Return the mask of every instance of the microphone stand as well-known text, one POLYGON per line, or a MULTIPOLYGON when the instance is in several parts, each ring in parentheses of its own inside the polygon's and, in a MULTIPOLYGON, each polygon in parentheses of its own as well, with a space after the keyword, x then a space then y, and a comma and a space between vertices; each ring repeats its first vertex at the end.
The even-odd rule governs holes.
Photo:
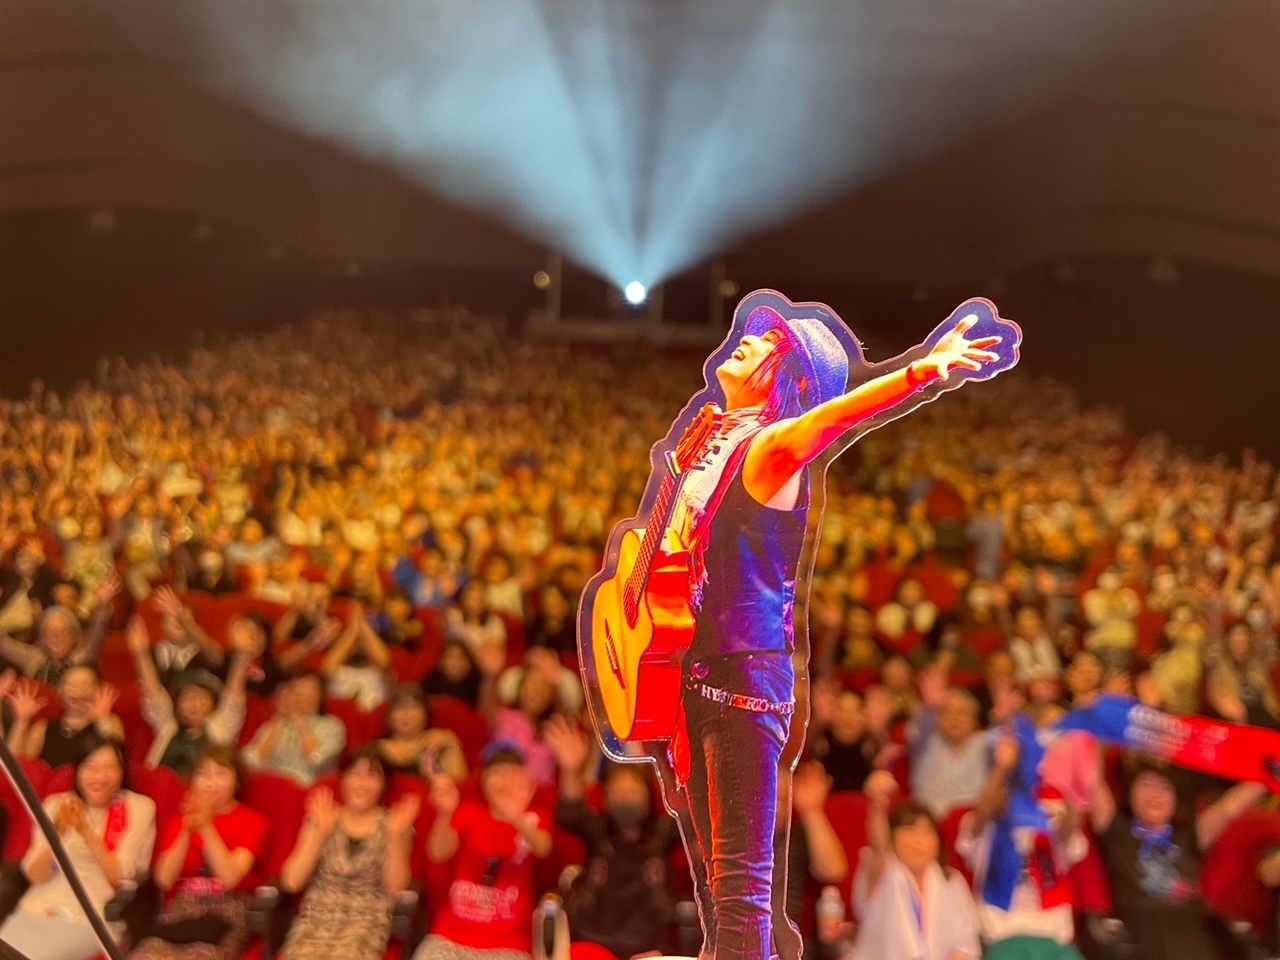
MULTIPOLYGON (((7 743, 0 737, 0 765, 42 835, 48 844, 58 866, 66 878, 95 935, 99 941, 108 960, 126 960, 119 946, 86 891, 40 799, 7 743)), ((0 956, 6 960, 31 960, 10 946, 0 939, 0 956)))

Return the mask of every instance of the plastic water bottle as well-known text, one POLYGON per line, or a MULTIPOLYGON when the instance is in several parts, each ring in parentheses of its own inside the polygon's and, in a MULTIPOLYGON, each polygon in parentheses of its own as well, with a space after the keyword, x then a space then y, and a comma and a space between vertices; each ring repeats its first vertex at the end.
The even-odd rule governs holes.
POLYGON ((816 929, 818 941, 825 946, 834 945, 840 938, 846 915, 845 905, 839 889, 834 886, 827 886, 823 890, 816 904, 816 929))

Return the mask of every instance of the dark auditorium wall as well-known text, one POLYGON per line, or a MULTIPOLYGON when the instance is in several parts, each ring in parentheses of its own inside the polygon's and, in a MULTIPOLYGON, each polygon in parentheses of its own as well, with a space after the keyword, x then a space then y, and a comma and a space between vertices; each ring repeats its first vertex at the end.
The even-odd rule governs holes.
POLYGON ((309 260, 287 252, 281 259, 270 259, 266 241, 217 226, 209 239, 195 241, 191 216, 132 210, 121 211, 118 229, 105 236, 89 235, 86 210, 16 212, 0 215, 0 391, 7 395, 23 390, 33 376, 43 376, 56 388, 92 374, 98 357, 115 354, 176 356, 190 348, 199 332, 254 330, 300 318, 318 306, 444 307, 461 305, 510 315, 526 313, 533 290, 528 278, 460 270, 440 271, 408 264, 361 265, 359 276, 348 276, 343 265, 309 260))
MULTIPOLYGON (((253 330, 301 317, 316 306, 465 307, 521 319, 542 300, 528 276, 425 268, 406 264, 362 265, 360 276, 348 277, 341 266, 288 255, 272 261, 263 240, 218 228, 207 241, 193 240, 191 217, 124 210, 118 230, 106 236, 89 236, 85 210, 57 212, 19 212, 0 215, 0 390, 10 396, 41 375, 57 388, 92 373, 97 357, 118 353, 178 355, 193 343, 197 331, 253 330)), ((1122 405, 1141 433, 1167 427, 1177 441, 1235 457, 1245 445, 1280 463, 1280 432, 1272 424, 1280 403, 1280 379, 1271 368, 1280 354, 1280 280, 1215 268, 1180 265, 1176 284, 1156 285, 1142 260, 1077 260, 1073 282, 1064 282, 1046 265, 1006 278, 997 294, 981 283, 965 288, 923 290, 852 288, 832 284, 788 284, 784 277, 734 275, 732 259, 727 269, 743 290, 774 285, 796 300, 822 299, 837 309, 860 335, 874 360, 890 355, 921 338, 965 296, 988 294, 1025 329, 1024 365, 1069 381, 1088 402, 1122 405)), ((667 315, 701 325, 707 316, 710 273, 703 267, 668 285, 667 315)), ((577 299, 566 291, 566 309, 603 299, 600 292, 580 285, 577 299)))
POLYGON ((1007 278, 996 293, 980 282, 969 288, 928 291, 928 301, 917 304, 910 289, 852 290, 833 286, 795 289, 793 299, 822 299, 836 307, 866 342, 882 344, 886 355, 912 345, 968 296, 990 296, 1004 315, 1019 322, 1024 331, 1023 368, 1061 378, 1075 387, 1087 403, 1123 406, 1133 429, 1144 434, 1165 428, 1178 443, 1235 458, 1250 445, 1262 456, 1280 465, 1280 433, 1275 420, 1280 408, 1280 378, 1274 368, 1280 353, 1280 280, 1218 268, 1178 265, 1179 281, 1167 286, 1152 282, 1145 260, 1083 260, 1074 262, 1075 280, 1065 284, 1048 265, 1007 278))

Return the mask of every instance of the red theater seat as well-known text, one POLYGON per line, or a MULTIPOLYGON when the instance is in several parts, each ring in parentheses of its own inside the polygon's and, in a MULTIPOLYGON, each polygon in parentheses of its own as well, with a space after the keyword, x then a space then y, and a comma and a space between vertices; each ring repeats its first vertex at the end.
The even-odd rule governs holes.
POLYGON ((242 800, 248 806, 269 817, 271 823, 266 850, 259 863, 255 864, 253 875, 258 881, 267 881, 275 878, 292 850, 304 816, 306 790, 290 778, 267 772, 255 772, 248 775, 242 794, 242 800))
POLYGON ((849 876, 838 885, 846 903, 850 902, 853 876, 856 871, 862 850, 867 844, 867 804, 865 794, 855 791, 832 793, 826 802, 825 811, 847 857, 850 868, 849 876))
MULTIPOLYGON (((0 776, 0 801, 5 807, 9 815, 9 824, 4 846, 4 860, 18 861, 25 855, 30 845, 34 823, 7 776, 0 776)), ((20 759, 19 763, 36 793, 42 799, 48 795, 48 785, 53 773, 44 761, 20 759)))

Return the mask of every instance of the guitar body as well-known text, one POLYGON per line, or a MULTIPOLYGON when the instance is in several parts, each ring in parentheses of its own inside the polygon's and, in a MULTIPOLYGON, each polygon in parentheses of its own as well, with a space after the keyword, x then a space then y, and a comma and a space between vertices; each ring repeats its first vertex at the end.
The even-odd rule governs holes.
POLYGON ((614 576, 600 585, 594 600, 592 615, 592 637, 595 680, 611 728, 621 741, 666 740, 672 735, 677 717, 683 680, 683 659, 693 640, 695 620, 688 602, 688 554, 682 550, 669 550, 665 544, 657 546, 645 589, 640 594, 634 623, 629 625, 624 600, 627 583, 641 550, 643 530, 629 530, 622 537, 614 576))

